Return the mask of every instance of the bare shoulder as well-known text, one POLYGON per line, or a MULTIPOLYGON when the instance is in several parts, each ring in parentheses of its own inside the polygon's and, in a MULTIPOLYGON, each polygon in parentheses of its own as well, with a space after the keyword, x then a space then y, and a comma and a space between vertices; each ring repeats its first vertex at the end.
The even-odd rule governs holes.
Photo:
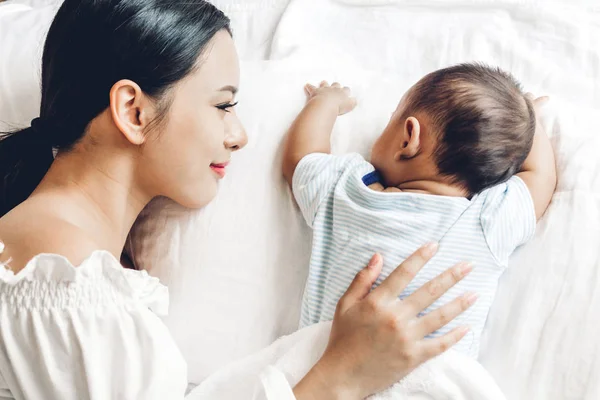
POLYGON ((25 202, 0 219, 0 239, 4 244, 4 250, 0 257, 0 262, 5 263, 10 260, 7 266, 15 273, 23 269, 32 258, 41 253, 51 253, 63 255, 74 265, 78 265, 88 257, 90 253, 98 248, 97 244, 92 241, 81 229, 62 219, 49 210, 41 210, 28 206, 27 202, 25 202))

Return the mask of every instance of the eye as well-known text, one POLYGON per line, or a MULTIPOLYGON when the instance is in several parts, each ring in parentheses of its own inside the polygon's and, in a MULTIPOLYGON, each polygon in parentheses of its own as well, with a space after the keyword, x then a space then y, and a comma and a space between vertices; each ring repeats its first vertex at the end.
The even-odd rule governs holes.
POLYGON ((239 103, 237 102, 233 103, 226 103, 218 105, 215 107, 226 112, 230 112, 229 109, 234 107, 239 103))

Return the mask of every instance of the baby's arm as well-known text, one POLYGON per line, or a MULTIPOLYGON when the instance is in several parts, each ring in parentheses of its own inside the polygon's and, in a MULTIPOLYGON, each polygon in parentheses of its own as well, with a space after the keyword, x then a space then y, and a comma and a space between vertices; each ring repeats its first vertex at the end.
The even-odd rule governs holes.
MULTIPOLYGON (((520 173, 517 174, 527 185, 533 199, 536 216, 538 220, 542 217, 550 202, 557 183, 556 168, 553 148, 538 118, 536 123, 536 127, 533 144, 531 151, 524 163, 520 173)), ((533 99, 537 114, 540 105, 545 102, 546 98, 533 99)))
POLYGON ((307 84, 305 88, 308 98, 307 103, 294 122, 288 132, 283 159, 283 175, 291 187, 293 175, 297 165, 304 156, 313 153, 330 153, 330 138, 334 124, 338 115, 342 115, 351 111, 356 106, 356 100, 350 96, 350 89, 342 86, 338 83, 333 83, 330 87, 326 82, 322 82, 319 88, 307 84))

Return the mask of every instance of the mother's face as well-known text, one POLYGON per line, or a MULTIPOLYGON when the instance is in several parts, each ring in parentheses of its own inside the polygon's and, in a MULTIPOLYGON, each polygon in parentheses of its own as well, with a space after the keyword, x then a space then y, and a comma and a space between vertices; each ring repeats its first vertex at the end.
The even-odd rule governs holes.
POLYGON ((173 88, 173 100, 164 127, 154 140, 148 141, 146 151, 152 152, 153 165, 149 166, 150 180, 159 193, 174 200, 185 207, 198 208, 207 204, 215 197, 219 180, 223 178, 232 153, 244 147, 247 142, 247 136, 235 112, 233 105, 239 82, 239 61, 233 41, 229 33, 224 30, 217 33, 208 45, 202 57, 200 67, 173 88))

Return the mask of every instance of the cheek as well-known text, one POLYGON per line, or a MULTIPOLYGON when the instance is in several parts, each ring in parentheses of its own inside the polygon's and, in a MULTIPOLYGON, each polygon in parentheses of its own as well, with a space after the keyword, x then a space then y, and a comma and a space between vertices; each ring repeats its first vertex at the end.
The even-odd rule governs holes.
POLYGON ((222 122, 215 118, 206 117, 195 122, 183 136, 185 138, 179 149, 179 158, 180 174, 179 179, 181 185, 185 185, 189 190, 192 197, 200 197, 199 200, 205 201, 206 197, 214 197, 217 189, 215 175, 209 165, 214 162, 222 161, 223 155, 223 129, 222 122))
POLYGON ((150 168, 153 172, 155 184, 160 185, 160 190, 163 195, 188 208, 199 208, 208 204, 216 195, 218 188, 218 179, 210 167, 211 163, 219 160, 223 153, 223 131, 222 122, 213 116, 207 115, 194 115, 193 117, 181 118, 173 117, 174 123, 169 124, 154 144, 153 157, 150 168))
POLYGON ((219 113, 209 108, 208 110, 201 110, 204 112, 197 112, 187 119, 186 124, 181 124, 176 128, 175 133, 179 140, 176 154, 179 159, 178 162, 182 164, 181 167, 188 172, 182 176, 191 175, 206 174, 211 172, 209 166, 213 162, 220 161, 223 155, 224 127, 224 123, 219 113))
POLYGON ((380 145, 379 146, 380 140, 380 138, 378 138, 375 142, 371 150, 370 159, 371 157, 371 163, 374 163, 378 156, 380 145))
POLYGON ((375 167, 379 169, 385 157, 386 149, 387 147, 385 134, 382 134, 376 141, 372 148, 371 157, 371 162, 375 167))

